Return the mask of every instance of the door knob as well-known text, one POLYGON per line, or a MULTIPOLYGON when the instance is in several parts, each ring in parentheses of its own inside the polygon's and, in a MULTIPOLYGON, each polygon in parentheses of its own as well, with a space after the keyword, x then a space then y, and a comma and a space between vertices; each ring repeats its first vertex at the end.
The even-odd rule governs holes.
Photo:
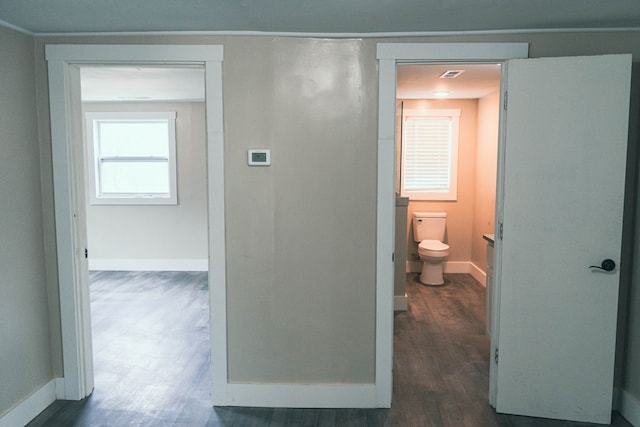
POLYGON ((616 266, 616 263, 611 259, 606 259, 602 261, 601 266, 596 266, 594 265, 588 267, 590 268, 594 268, 608 272, 610 272, 614 270, 616 266))

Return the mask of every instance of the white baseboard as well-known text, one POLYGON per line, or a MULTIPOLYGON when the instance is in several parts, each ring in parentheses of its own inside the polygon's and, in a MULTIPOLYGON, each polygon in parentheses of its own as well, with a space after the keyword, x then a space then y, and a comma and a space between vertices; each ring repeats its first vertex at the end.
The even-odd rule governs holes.
POLYGON ((232 383, 227 385, 228 401, 221 406, 281 407, 298 408, 376 408, 376 389, 374 384, 333 385, 301 384, 244 384, 232 383))
POLYGON ((24 426, 32 420, 56 400, 58 394, 57 387, 59 384, 59 379, 54 379, 41 387, 25 399, 16 405, 0 417, 0 427, 9 427, 24 426))
POLYGON ((620 406, 619 411, 622 416, 634 426, 640 426, 640 401, 625 390, 621 390, 620 406))
POLYGON ((486 288, 486 272, 479 267, 474 263, 470 261, 470 272, 469 272, 480 284, 486 288))
MULTIPOLYGON (((472 262, 468 261, 455 262, 447 261, 444 265, 443 273, 466 273, 470 274, 479 282, 486 287, 486 273, 472 262)), ((422 262, 418 261, 406 261, 406 271, 412 273, 417 273, 421 272, 422 266, 422 262)))
POLYGON ((190 271, 208 271, 208 259, 89 259, 88 265, 90 270, 95 271, 190 271))
POLYGON ((446 273, 470 273, 471 271, 470 262, 454 262, 448 261, 445 262, 443 272, 446 273))
POLYGON ((56 399, 59 400, 66 400, 65 383, 65 379, 63 378, 56 378, 55 380, 56 392, 56 399))
POLYGON ((406 294, 404 295, 395 295, 394 298, 394 311, 406 311, 407 309, 407 299, 406 294))

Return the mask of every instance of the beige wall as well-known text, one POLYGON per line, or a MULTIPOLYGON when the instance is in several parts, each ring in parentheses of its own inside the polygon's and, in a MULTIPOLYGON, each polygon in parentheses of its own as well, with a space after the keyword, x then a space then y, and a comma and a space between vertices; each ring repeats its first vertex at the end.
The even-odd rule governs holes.
POLYGON ((472 235, 472 248, 471 261, 482 270, 486 272, 486 250, 487 242, 482 238, 482 234, 493 234, 495 227, 495 208, 498 140, 500 96, 499 91, 478 100, 478 120, 476 158, 476 170, 474 182, 474 209, 472 235))
POLYGON ((416 260, 417 252, 417 244, 414 240, 412 221, 414 212, 447 212, 447 230, 445 239, 450 248, 449 262, 467 261, 471 260, 472 246, 472 234, 473 226, 476 158, 477 118, 477 100, 403 100, 403 109, 460 109, 459 131, 457 200, 437 202, 410 200, 408 211, 408 235, 407 260, 416 260))
MULTIPOLYGON (((43 215, 41 191, 40 158, 37 129, 36 100, 33 60, 33 39, 11 30, 0 27, 0 140, 0 238, 0 351, 0 417, 13 406, 53 378, 50 340, 51 336, 43 242, 43 215)), ((59 329, 59 321, 50 324, 52 329, 59 329)))
POLYGON ((208 257, 207 240, 206 146, 205 141, 205 113, 204 102, 157 103, 88 103, 83 106, 84 112, 103 111, 167 111, 176 112, 177 181, 178 189, 178 204, 165 206, 150 205, 142 206, 118 206, 94 205, 87 208, 88 243, 90 259, 103 261, 147 259, 156 260, 204 260, 205 265, 208 257))
MULTIPOLYGON (((36 38, 36 64, 42 159, 45 241, 48 266, 55 266, 50 145, 46 75, 43 43, 224 43, 224 83, 228 290, 230 375, 233 381, 272 382, 368 382, 373 381, 375 305, 375 259, 377 92, 376 42, 386 41, 419 42, 466 41, 529 42, 531 57, 632 52, 640 60, 640 32, 559 33, 351 40, 324 40, 268 37, 168 36, 36 38), (245 165, 246 148, 257 145, 273 148, 273 167, 248 170, 245 165)), ((626 389, 640 400, 640 362, 627 359, 626 389)), ((53 329, 59 326, 55 269, 51 268, 48 276, 53 329)), ((630 321, 637 325, 640 314, 640 292, 632 293, 630 321)), ((52 332, 54 369, 61 371, 59 336, 52 332)), ((21 51, 12 54, 24 59, 23 41, 3 38, 1 42, 21 51)), ((630 355, 637 359, 640 334, 629 335, 630 355)), ((30 380, 22 378, 16 385, 33 390, 30 380)), ((18 76, 2 80, 11 84, 24 81, 18 76)), ((22 116, 35 121, 29 107, 22 116)), ((633 215, 635 206, 627 208, 626 215, 633 215)), ((472 250, 467 247, 465 255, 454 255, 468 258, 472 250)), ((20 367, 38 366, 32 362, 25 362, 20 367)), ((8 356, 7 350, 1 350, 3 359, 8 356)), ((634 290, 640 282, 634 277, 634 290)))

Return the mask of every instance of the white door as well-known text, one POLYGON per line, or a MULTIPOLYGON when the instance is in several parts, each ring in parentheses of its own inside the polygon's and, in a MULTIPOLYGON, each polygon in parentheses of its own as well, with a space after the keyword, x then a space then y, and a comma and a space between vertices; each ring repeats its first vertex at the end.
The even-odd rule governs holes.
POLYGON ((496 410, 500 412, 540 417, 609 423, 612 399, 625 171, 631 62, 629 54, 592 57, 552 58, 507 61, 507 101, 504 155, 502 212, 497 213, 503 224, 503 240, 497 242, 502 269, 495 274, 499 277, 499 312, 496 410), (604 259, 613 259, 617 265, 611 273, 588 267, 601 264, 604 259))

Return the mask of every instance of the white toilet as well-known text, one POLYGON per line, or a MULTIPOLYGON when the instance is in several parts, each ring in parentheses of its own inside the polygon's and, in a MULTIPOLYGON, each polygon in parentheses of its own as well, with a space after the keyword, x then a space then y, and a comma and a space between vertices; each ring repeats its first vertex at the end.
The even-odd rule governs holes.
POLYGON ((414 212, 413 217, 414 240, 418 243, 418 253, 420 258, 423 263, 420 279, 422 283, 429 285, 444 285, 443 270, 443 264, 449 254, 449 246, 443 242, 445 236, 446 224, 446 213, 418 212, 414 212))

